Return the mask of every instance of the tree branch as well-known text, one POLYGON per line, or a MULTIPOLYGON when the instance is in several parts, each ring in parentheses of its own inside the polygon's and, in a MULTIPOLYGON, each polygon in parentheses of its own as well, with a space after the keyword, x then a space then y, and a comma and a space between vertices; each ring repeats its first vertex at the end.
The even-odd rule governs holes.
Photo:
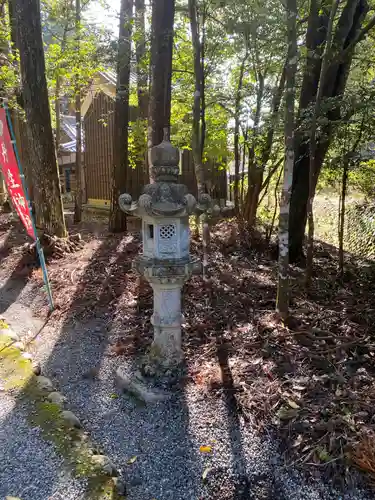
POLYGON ((366 26, 360 31, 355 39, 343 50, 341 54, 341 58, 344 59, 354 48, 358 43, 362 41, 371 30, 371 29, 375 27, 375 16, 372 17, 372 18, 366 26))

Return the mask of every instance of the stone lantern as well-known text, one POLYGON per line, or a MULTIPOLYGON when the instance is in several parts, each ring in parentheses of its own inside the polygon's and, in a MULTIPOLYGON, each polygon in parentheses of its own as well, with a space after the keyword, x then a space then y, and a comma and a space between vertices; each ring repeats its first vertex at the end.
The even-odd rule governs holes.
POLYGON ((154 308, 151 320, 154 330, 154 338, 151 350, 153 356, 161 366, 170 367, 179 363, 182 359, 181 336, 181 327, 183 319, 181 311, 181 290, 184 284, 192 275, 201 273, 202 269, 201 262, 189 254, 190 244, 189 216, 197 211, 202 213, 210 206, 210 195, 202 195, 198 203, 193 195, 189 194, 186 186, 178 183, 179 167, 179 151, 165 138, 162 143, 152 148, 150 152, 151 177, 154 182, 145 186, 142 194, 137 202, 132 202, 132 197, 128 194, 124 194, 119 197, 120 208, 126 213, 142 218, 142 234, 143 248, 142 253, 133 261, 133 268, 147 279, 153 289, 154 299, 154 308))

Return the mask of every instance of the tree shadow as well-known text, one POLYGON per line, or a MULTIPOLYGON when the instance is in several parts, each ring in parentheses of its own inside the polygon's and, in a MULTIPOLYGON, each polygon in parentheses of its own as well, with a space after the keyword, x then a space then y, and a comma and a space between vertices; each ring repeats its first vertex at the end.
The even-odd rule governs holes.
MULTIPOLYGON (((74 411, 80 411, 80 402, 90 407, 96 388, 90 377, 95 374, 91 371, 100 365, 105 352, 108 340, 105 330, 109 328, 111 320, 110 314, 102 311, 111 309, 120 295, 127 282, 126 275, 130 268, 130 264, 121 252, 116 252, 120 242, 119 238, 108 238, 103 240, 99 248, 93 256, 79 282, 61 329, 51 328, 43 330, 35 340, 41 347, 44 343, 55 342, 52 352, 48 353, 42 367, 42 371, 44 375, 51 377, 57 390, 62 389, 69 401, 69 407, 74 411), (123 284, 117 288, 118 283, 112 284, 112 269, 120 266, 124 271, 123 284), (91 287, 86 294, 85 289, 88 280, 93 280, 93 285, 96 290, 95 302, 91 301, 93 295, 91 287), (91 307, 90 314, 85 315, 85 309, 91 307), (99 271, 108 270, 105 276, 99 271), (97 309, 93 315, 93 306, 97 309), (82 398, 78 397, 82 391, 82 398)), ((12 275, 2 290, 1 301, 1 310, 5 309, 7 305, 16 300, 22 288, 27 283, 27 275, 24 279, 15 281, 12 275)), ((15 406, 3 422, 3 428, 12 427, 16 415, 24 413, 25 405, 29 394, 34 388, 30 382, 17 397, 15 406)), ((35 478, 32 474, 28 474, 29 468, 24 462, 20 468, 25 481, 21 484, 14 485, 17 494, 21 494, 21 489, 26 491, 22 498, 33 500, 38 497, 39 492, 33 491, 35 478)), ((49 495, 54 493, 54 483, 58 484, 61 470, 52 471, 48 470, 50 483, 44 485, 43 492, 49 495)), ((12 449, 11 443, 5 444, 3 449, 12 449)), ((4 495, 16 493, 4 491, 4 495)), ((8 439, 12 439, 11 431, 8 439)), ((49 470, 49 462, 45 465, 49 470)), ((18 325, 13 325, 16 330, 18 325)))
POLYGON ((29 256, 26 255, 21 257, 11 275, 0 289, 0 314, 4 313, 19 297, 26 286, 35 268, 29 256))

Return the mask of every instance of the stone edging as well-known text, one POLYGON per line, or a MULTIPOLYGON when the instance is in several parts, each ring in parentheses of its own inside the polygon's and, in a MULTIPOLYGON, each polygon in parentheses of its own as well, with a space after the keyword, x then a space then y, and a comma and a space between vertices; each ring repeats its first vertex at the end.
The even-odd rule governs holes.
POLYGON ((43 375, 39 364, 33 363, 32 355, 25 350, 25 346, 4 321, 0 319, 0 381, 3 385, 0 390, 8 391, 29 402, 34 409, 29 416, 30 423, 41 428, 43 437, 54 444, 57 450, 69 464, 74 475, 86 479, 88 484, 85 497, 89 500, 102 500, 106 499, 117 500, 125 498, 126 490, 125 484, 119 476, 117 469, 108 456, 101 454, 86 432, 82 428, 80 421, 74 413, 64 407, 66 399, 61 393, 55 390, 52 381, 43 375))

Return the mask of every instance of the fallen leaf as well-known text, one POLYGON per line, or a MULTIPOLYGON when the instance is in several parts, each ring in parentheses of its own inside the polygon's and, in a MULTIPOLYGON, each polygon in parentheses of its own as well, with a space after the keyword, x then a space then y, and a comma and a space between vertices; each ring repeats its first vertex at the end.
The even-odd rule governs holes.
POLYGON ((288 399, 287 401, 289 406, 294 409, 299 409, 300 407, 297 403, 292 400, 288 399))
POLYGON ((303 439, 302 435, 298 435, 294 442, 292 446, 293 448, 296 447, 300 446, 303 441, 303 439))
POLYGON ((297 409, 288 409, 284 407, 281 407, 277 413, 278 418, 281 420, 289 420, 297 416, 298 412, 297 409))
POLYGON ((137 458, 137 456, 134 456, 128 460, 127 464, 131 465, 132 464, 136 462, 137 458))
POLYGON ((292 387, 293 389, 298 391, 302 391, 306 390, 306 387, 301 385, 293 385, 292 387))
POLYGON ((119 397, 119 395, 115 393, 114 393, 109 396, 113 399, 118 399, 119 397))
POLYGON ((203 473, 202 476, 202 480, 205 481, 206 481, 208 475, 211 469, 212 468, 206 468, 203 473))
POLYGON ((205 453, 211 453, 212 449, 212 447, 208 445, 206 446, 200 446, 200 452, 205 453))

